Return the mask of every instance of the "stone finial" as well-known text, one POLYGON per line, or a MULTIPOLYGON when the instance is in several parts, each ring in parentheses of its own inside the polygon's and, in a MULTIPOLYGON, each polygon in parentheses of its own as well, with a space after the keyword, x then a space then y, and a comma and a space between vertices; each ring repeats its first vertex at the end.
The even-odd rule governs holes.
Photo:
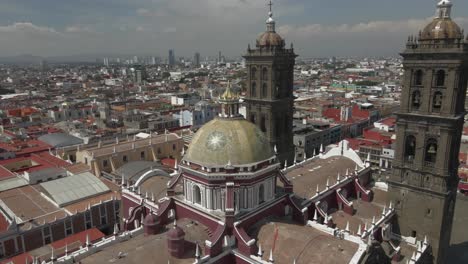
POLYGON ((376 216, 373 216, 372 221, 372 225, 374 226, 376 224, 375 217, 376 216))
POLYGON ((56 258, 54 250, 54 247, 51 247, 51 257, 50 258, 52 263, 55 263, 53 262, 57 259, 56 258))
POLYGON ((66 243, 65 248, 65 253, 64 251, 66 257, 67 255, 68 257, 68 252, 69 254, 68 249, 68 243, 66 243))
POLYGON ((382 215, 385 216, 387 212, 386 211, 386 207, 385 204, 382 211, 382 215))
POLYGON ((346 176, 345 174, 346 177, 349 176, 349 168, 347 168, 346 171, 346 176))
POLYGON ((345 228, 345 231, 348 233, 350 233, 350 229, 349 222, 348 220, 345 228))
POLYGON ((195 258, 197 260, 199 260, 201 255, 200 250, 198 243, 196 243, 195 258))
POLYGON ((174 169, 177 170, 178 170, 178 161, 179 160, 175 159, 174 169))
POLYGON ((324 149, 323 144, 321 144, 320 149, 320 154, 323 154, 324 153, 324 149))
POLYGON ((86 236, 85 246, 88 247, 92 246, 92 244, 90 240, 89 233, 87 233, 86 236))
POLYGON ((389 210, 392 210, 393 208, 393 203, 394 202, 390 201, 389 206, 389 210))
POLYGON ((324 218, 324 224, 327 225, 328 225, 328 213, 327 213, 324 218))
POLYGON ((272 252, 272 248, 270 251, 269 261, 268 259, 269 263, 274 263, 273 253, 272 252))
POLYGON ((362 234, 361 228, 361 224, 360 223, 358 227, 357 234, 360 238, 362 234))
POLYGON ((317 222, 318 218, 317 208, 314 213, 314 215, 313 220, 317 222))
POLYGON ((326 183, 326 187, 328 190, 330 186, 329 183, 329 178, 328 177, 326 183))
POLYGON ((223 241, 224 247, 228 247, 229 243, 228 242, 228 237, 226 236, 224 236, 224 240, 223 241))
POLYGON ((154 202, 155 202, 155 197, 153 192, 151 195, 151 201, 154 202))
POLYGON ((427 246, 428 244, 427 236, 425 236, 424 239, 423 244, 427 246))
POLYGON ((263 255, 263 253, 262 248, 260 242, 258 248, 257 256, 261 258, 263 255))
POLYGON ((341 180, 340 173, 338 173, 337 178, 337 179, 338 184, 341 180))
POLYGON ((114 228, 113 235, 116 236, 117 236, 119 232, 119 228, 118 223, 116 223, 114 224, 114 228))
POLYGON ((314 147, 312 157, 315 157, 316 156, 316 152, 314 147))
POLYGON ((287 160, 285 160, 284 167, 285 170, 288 166, 287 160))
POLYGON ((316 190, 316 194, 319 194, 320 193, 319 189, 319 185, 317 184, 316 190))
POLYGON ((276 154, 278 154, 277 146, 275 143, 274 148, 275 155, 276 154))
POLYGON ((367 231, 368 227, 367 226, 367 222, 365 222, 364 227, 364 231, 367 231))

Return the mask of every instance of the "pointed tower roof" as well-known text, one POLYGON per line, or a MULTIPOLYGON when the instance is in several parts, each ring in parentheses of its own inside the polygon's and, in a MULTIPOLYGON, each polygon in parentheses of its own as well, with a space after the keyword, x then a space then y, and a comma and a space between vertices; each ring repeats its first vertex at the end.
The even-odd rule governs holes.
POLYGON ((283 39, 275 30, 275 21, 273 18, 272 6, 273 4, 270 0, 268 4, 269 8, 268 18, 266 22, 267 28, 266 32, 262 33, 257 39, 257 47, 279 47, 281 48, 285 46, 285 43, 283 39))

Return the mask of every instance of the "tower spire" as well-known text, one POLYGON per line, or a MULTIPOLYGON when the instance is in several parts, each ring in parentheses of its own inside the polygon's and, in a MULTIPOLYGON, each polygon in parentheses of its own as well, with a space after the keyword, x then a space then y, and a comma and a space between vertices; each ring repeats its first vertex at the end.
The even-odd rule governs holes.
POLYGON ((269 11, 268 16, 269 16, 266 22, 267 24, 267 31, 270 32, 275 32, 275 22, 273 18, 273 14, 272 9, 273 4, 271 0, 270 0, 268 4, 267 4, 269 7, 269 11))

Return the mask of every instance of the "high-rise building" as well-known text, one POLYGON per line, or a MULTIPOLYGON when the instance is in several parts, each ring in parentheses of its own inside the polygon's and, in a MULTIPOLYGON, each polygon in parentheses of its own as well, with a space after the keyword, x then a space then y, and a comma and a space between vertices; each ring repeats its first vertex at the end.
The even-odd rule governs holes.
POLYGON ((133 59, 133 63, 137 64, 139 61, 138 56, 135 55, 133 59))
POLYGON ((103 64, 107 67, 109 66, 109 58, 104 58, 103 60, 103 64))
POLYGON ((200 53, 198 52, 196 52, 194 56, 194 66, 198 67, 199 65, 200 67, 200 53))
POLYGON ((465 111, 464 107, 468 77, 468 44, 464 39, 463 31, 450 17, 452 5, 449 0, 442 0, 438 3, 436 16, 417 37, 409 37, 405 50, 402 54, 405 72, 400 110, 397 114, 397 143, 393 174, 388 182, 390 199, 394 201, 398 216, 399 231, 403 237, 412 237, 422 240, 426 234, 432 249, 435 263, 446 263, 447 251, 450 241, 458 181, 458 156, 465 111))
POLYGON ((281 36, 275 32, 275 23, 270 7, 269 17, 266 22, 267 26, 267 31, 260 35, 256 41, 256 49, 248 48, 247 52, 243 57, 245 58, 248 75, 246 102, 247 108, 247 114, 246 118, 258 126, 266 135, 272 147, 275 147, 278 153, 278 157, 282 165, 287 160, 288 164, 292 164, 294 157, 293 133, 292 129, 293 123, 293 85, 295 58, 297 57, 291 45, 291 49, 285 48, 285 42, 281 36))
POLYGON ((175 65, 175 54, 174 50, 170 49, 169 51, 168 60, 168 64, 171 66, 175 65))

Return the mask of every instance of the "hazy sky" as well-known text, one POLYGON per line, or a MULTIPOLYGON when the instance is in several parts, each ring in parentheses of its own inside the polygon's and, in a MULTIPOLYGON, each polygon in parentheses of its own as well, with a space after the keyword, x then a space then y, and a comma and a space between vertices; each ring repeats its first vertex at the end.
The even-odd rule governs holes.
MULTIPOLYGON (((177 56, 191 56, 198 50, 202 56, 216 55, 219 50, 228 56, 237 56, 242 54, 250 43, 254 45, 256 36, 265 30, 265 21, 267 17, 267 0, 0 0, 0 57, 22 54, 31 54, 45 56, 112 53, 123 54, 152 54, 166 57, 168 48, 174 48, 177 56)), ((339 56, 396 55, 404 46, 408 34, 417 34, 435 13, 436 0, 274 0, 274 17, 277 22, 277 29, 288 43, 293 42, 298 54, 305 57, 339 56)), ((461 27, 468 29, 468 0, 451 0, 454 4, 453 16, 461 27)))

